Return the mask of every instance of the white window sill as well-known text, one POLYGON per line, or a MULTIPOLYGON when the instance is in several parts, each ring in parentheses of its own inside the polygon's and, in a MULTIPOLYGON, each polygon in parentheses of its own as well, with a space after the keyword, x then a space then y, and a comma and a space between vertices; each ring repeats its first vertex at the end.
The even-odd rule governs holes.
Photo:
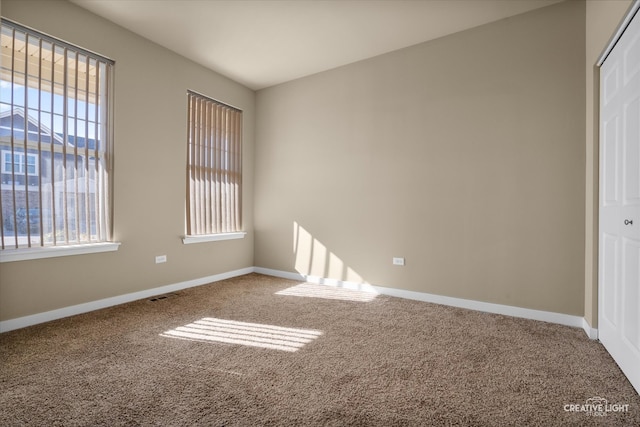
POLYGON ((48 258, 77 255, 105 252, 117 251, 120 245, 120 242, 107 242, 101 243, 49 247, 36 247, 20 249, 8 249, 0 250, 0 263, 48 258))
POLYGON ((244 238, 247 232, 233 232, 231 233, 210 234, 206 235, 188 235, 183 237, 183 244, 190 244, 207 242, 240 239, 244 238))

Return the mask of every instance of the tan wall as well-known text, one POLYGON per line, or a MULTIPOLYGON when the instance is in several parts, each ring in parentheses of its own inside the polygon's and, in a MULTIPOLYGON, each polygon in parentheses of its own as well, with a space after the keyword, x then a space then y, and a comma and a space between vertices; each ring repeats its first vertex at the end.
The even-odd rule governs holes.
POLYGON ((116 61, 115 103, 115 173, 114 177, 115 239, 123 243, 117 252, 6 263, 0 264, 0 321, 54 309, 208 276, 253 265, 253 177, 255 93, 248 89, 129 32, 70 3, 54 1, 22 1, 2 0, 2 13, 5 17, 107 56, 116 61), (242 240, 183 245, 179 237, 185 233, 186 93, 188 88, 231 104, 244 110, 244 216, 248 236, 242 240), (168 263, 156 265, 153 258, 164 253, 168 256, 168 263))
POLYGON ((631 0, 592 0, 586 2, 586 166, 586 180, 585 263, 585 318, 593 328, 597 327, 598 291, 597 287, 598 225, 598 142, 599 74, 595 66, 597 61, 631 4, 631 0))
POLYGON ((584 311, 585 77, 585 3, 567 2, 257 92, 255 258, 257 266, 456 297, 577 315, 584 311), (406 267, 392 266, 393 256, 406 256, 406 267))

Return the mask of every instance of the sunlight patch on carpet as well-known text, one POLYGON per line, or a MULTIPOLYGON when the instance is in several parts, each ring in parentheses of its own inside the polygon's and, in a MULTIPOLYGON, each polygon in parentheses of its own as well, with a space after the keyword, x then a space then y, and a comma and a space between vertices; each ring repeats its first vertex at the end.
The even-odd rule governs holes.
POLYGON ((275 295, 282 295, 304 297, 319 298, 337 300, 360 302, 368 302, 373 300, 377 297, 376 293, 372 292, 349 289, 328 285, 320 285, 308 283, 304 283, 276 292, 275 295))
POLYGON ((243 322, 214 318, 203 318, 187 325, 178 327, 160 334, 164 337, 204 342, 213 342, 237 345, 241 345, 293 352, 298 350, 322 335, 321 331, 305 329, 290 328, 277 326, 243 322))

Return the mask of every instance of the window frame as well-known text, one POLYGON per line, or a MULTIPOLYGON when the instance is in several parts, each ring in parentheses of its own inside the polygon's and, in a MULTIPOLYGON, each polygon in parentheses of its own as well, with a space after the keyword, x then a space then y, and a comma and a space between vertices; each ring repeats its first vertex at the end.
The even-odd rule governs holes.
POLYGON ((9 161, 7 163, 7 156, 12 157, 12 153, 11 150, 3 149, 1 152, 2 161, 1 170, 1 174, 12 174, 17 173, 23 175, 25 174, 25 168, 28 176, 39 176, 39 161, 38 156, 27 151, 26 156, 24 152, 13 152, 13 162, 9 161), (33 166, 34 172, 29 172, 29 166, 33 166), (7 164, 11 163, 11 170, 7 170, 7 164), (33 164, 29 164, 29 158, 34 160, 33 164), (16 165, 19 166, 19 170, 15 172, 16 165), (20 162, 16 162, 16 157, 20 158, 20 162))
MULTIPOLYGON (((75 201, 75 214, 69 215, 66 205, 59 215, 52 214, 51 221, 62 221, 64 225, 57 230, 65 233, 64 239, 55 236, 45 239, 42 214, 38 224, 41 228, 35 233, 27 232, 26 238, 16 230, 8 233, 3 229, 0 244, 0 262, 6 262, 118 250, 120 243, 113 240, 113 134, 115 61, 109 58, 8 19, 0 17, 3 34, 16 46, 16 39, 30 48, 40 49, 43 54, 64 55, 63 74, 68 75, 75 71, 75 82, 67 84, 66 76, 62 88, 65 105, 68 101, 74 107, 65 107, 61 118, 64 122, 64 139, 61 147, 57 147, 53 137, 59 139, 63 135, 54 133, 53 128, 44 134, 48 122, 41 122, 43 115, 55 116, 54 101, 60 83, 53 79, 54 71, 50 66, 45 75, 44 65, 30 65, 22 71, 11 63, 1 72, 11 78, 10 85, 23 85, 24 101, 14 102, 12 89, 11 101, 2 101, 11 115, 22 109, 25 120, 25 130, 13 125, 2 127, 10 130, 9 135, 2 137, 1 172, 15 180, 16 176, 33 177, 38 181, 35 185, 41 201, 44 185, 55 185, 54 180, 72 200, 82 200, 81 214, 75 201), (63 155, 62 163, 74 171, 62 181, 55 180, 53 170, 49 171, 48 181, 44 183, 41 177, 43 162, 54 164, 54 156, 63 155), (87 72, 94 67, 99 67, 92 82, 79 83, 80 64, 87 72), (7 171, 6 153, 13 157, 11 169, 20 166, 20 171, 7 171), (37 93, 38 101, 34 108, 28 99, 31 90, 37 93), (37 117, 38 131, 31 131, 28 127, 37 117), (75 188, 67 190, 68 180, 75 180, 75 188), (14 75, 24 76, 24 82, 14 80, 14 75), (80 179, 85 181, 90 188, 77 183, 80 179), (80 146, 77 138, 84 138, 84 146, 80 146), (70 63, 77 64, 75 70, 71 72, 70 63), (33 66, 38 70, 34 73, 27 73, 33 66), (21 162, 16 162, 15 155, 21 156, 21 162), (52 159, 41 158, 45 152, 52 159), (96 171, 87 169, 95 164, 96 171), (75 231, 68 228, 74 223, 75 231), (101 229, 94 233, 93 226, 101 229), (47 109, 49 99, 51 111, 47 109), (7 28, 11 34, 6 36, 7 28), (89 97, 96 98, 93 103, 89 97), (75 90, 75 95, 68 94, 75 90), (70 126, 75 126, 73 133, 70 126)), ((31 204, 27 199, 26 206, 18 205, 10 207, 15 213, 22 208, 48 209, 42 202, 31 204)), ((11 185, 15 204, 15 193, 28 186, 14 182, 3 186, 4 191, 11 185)))
POLYGON ((242 152, 243 144, 242 130, 243 114, 242 110, 188 89, 187 94, 187 179, 185 226, 185 234, 182 239, 184 244, 241 239, 247 234, 243 228, 242 196, 243 190, 242 152))

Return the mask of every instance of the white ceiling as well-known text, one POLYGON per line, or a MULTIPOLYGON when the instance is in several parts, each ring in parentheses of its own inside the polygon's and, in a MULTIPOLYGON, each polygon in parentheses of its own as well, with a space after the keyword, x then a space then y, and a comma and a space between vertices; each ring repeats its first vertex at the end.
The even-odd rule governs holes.
POLYGON ((70 0, 82 7, 215 71, 256 90, 430 40, 555 3, 563 0, 290 0, 126 0, 70 0))

